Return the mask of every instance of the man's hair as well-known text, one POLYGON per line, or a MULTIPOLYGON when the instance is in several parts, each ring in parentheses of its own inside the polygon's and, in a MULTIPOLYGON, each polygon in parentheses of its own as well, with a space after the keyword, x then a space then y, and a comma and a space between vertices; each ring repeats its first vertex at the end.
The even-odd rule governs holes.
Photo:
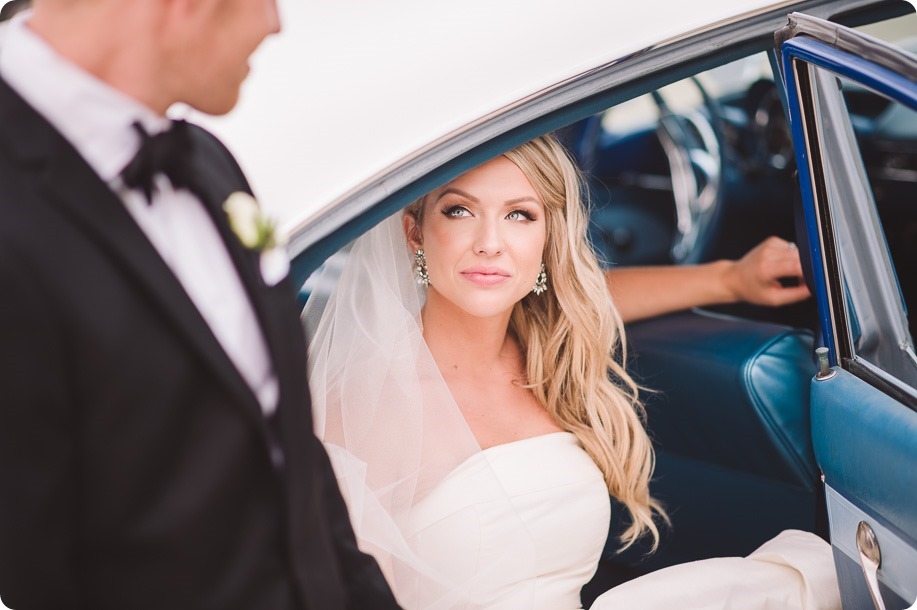
POLYGON ((21 11, 27 9, 31 6, 31 0, 9 0, 0 9, 0 22, 6 21, 12 18, 16 14, 21 11))

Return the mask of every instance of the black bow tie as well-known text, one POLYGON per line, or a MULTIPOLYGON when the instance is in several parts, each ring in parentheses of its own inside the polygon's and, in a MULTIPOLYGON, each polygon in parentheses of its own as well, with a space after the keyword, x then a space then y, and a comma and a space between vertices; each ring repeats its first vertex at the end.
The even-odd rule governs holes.
POLYGON ((141 137, 141 146, 134 158, 127 165, 120 174, 124 183, 128 188, 141 190, 151 205, 154 186, 153 178, 156 173, 163 173, 176 189, 187 189, 200 196, 190 162, 192 144, 187 123, 183 121, 174 121, 169 129, 151 137, 140 123, 136 122, 132 125, 141 137))

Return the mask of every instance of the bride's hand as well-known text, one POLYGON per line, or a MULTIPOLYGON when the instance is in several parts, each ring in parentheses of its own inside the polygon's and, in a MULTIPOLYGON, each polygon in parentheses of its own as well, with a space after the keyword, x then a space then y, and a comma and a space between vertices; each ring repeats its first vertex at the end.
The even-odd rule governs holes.
POLYGON ((743 301, 760 305, 779 306, 797 302, 811 296, 803 277, 799 250, 792 242, 788 242, 778 237, 770 236, 740 258, 724 269, 723 283, 733 295, 735 301, 743 301))

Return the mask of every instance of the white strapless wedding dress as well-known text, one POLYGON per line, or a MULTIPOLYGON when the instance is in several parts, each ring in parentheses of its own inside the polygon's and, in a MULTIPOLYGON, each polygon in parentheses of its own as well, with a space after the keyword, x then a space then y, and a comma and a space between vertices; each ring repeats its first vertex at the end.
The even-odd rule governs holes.
MULTIPOLYGON (((415 551, 442 573, 447 574, 456 582, 470 582, 457 604, 448 604, 449 608, 508 610, 571 610, 581 608, 580 589, 594 575, 607 536, 610 520, 609 498, 602 474, 571 432, 557 432, 492 447, 464 462, 413 508, 408 539, 415 551), (480 502, 490 491, 479 488, 495 479, 504 489, 510 502, 480 502), (523 527, 527 536, 518 536, 517 523, 523 527), (520 538, 531 540, 531 544, 519 545, 520 538)), ((422 590, 408 597, 407 607, 425 608, 438 605, 435 599, 424 599, 422 590)))
MULTIPOLYGON (((558 432, 491 447, 463 462, 413 507, 406 534, 410 546, 423 560, 455 584, 447 597, 435 589, 398 590, 399 599, 408 609, 569 610, 581 608, 580 590, 594 575, 607 537, 610 521, 610 502, 602 474, 572 433, 558 432), (494 495, 488 485, 500 485, 509 501, 493 501, 494 495)), ((591 606, 592 610, 668 610, 679 608, 698 610, 840 610, 840 601, 829 544, 806 532, 786 531, 748 557, 718 558, 676 566, 638 578, 605 593, 591 606)))

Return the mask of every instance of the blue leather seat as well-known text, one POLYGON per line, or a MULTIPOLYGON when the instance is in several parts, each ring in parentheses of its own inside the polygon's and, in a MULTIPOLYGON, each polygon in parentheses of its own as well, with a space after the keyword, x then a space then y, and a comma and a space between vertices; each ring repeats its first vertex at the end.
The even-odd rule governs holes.
MULTIPOLYGON (((644 386, 650 434, 656 447, 657 463, 651 492, 665 504, 673 525, 665 531, 659 552, 645 558, 646 544, 617 554, 618 541, 610 537, 606 550, 605 572, 616 565, 630 576, 678 563, 710 557, 746 555, 784 529, 793 528, 827 534, 821 487, 810 435, 809 386, 815 371, 813 336, 807 331, 693 310, 635 324, 628 327, 629 352, 628 365, 637 382, 644 386)), ((612 510, 612 536, 624 529, 622 510, 612 510)))

